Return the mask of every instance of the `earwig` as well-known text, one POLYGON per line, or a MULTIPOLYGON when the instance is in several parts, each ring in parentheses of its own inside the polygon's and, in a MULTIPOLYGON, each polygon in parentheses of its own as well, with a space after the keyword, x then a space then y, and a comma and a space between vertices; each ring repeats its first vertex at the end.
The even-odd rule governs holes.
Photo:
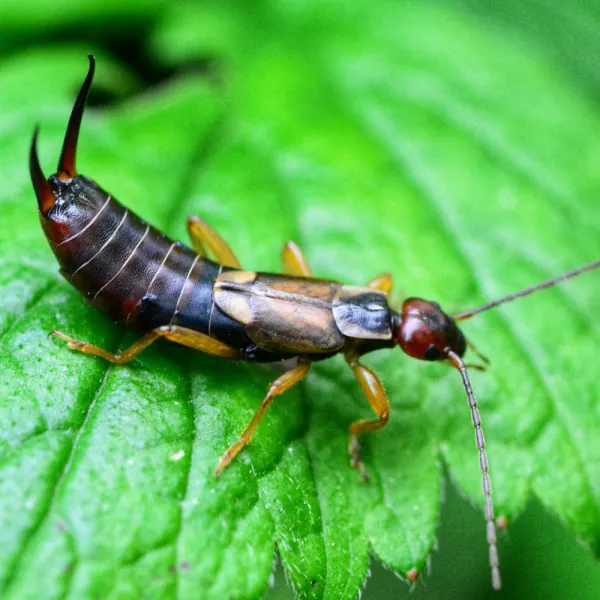
POLYGON ((68 347, 119 364, 127 363, 160 337, 220 358, 253 362, 272 362, 295 358, 297 364, 274 381, 250 423, 220 458, 214 474, 219 475, 251 439, 273 399, 301 381, 309 371, 312 363, 341 353, 352 370, 377 418, 353 422, 349 428, 349 453, 352 466, 367 480, 366 468, 360 459, 358 436, 384 427, 391 413, 384 387, 375 373, 359 361, 365 353, 398 345, 406 354, 420 360, 446 362, 460 373, 471 412, 482 477, 487 538, 493 588, 501 588, 492 492, 480 416, 463 357, 468 347, 487 364, 486 360, 463 335, 457 323, 489 309, 530 294, 600 266, 600 260, 452 317, 436 303, 418 298, 407 298, 398 312, 387 303, 393 280, 389 274, 380 275, 364 286, 351 286, 313 277, 307 261, 296 243, 286 242, 282 253, 284 275, 245 271, 224 239, 201 218, 189 217, 187 227, 195 251, 175 242, 128 210, 92 180, 76 172, 77 143, 85 105, 93 79, 95 62, 90 54, 90 67, 71 113, 56 173, 46 179, 40 166, 37 150, 38 127, 34 131, 29 160, 31 178, 38 203, 41 225, 58 260, 61 274, 95 306, 115 321, 144 335, 128 349, 115 354, 57 331, 51 332, 68 343, 68 347), (217 261, 206 257, 209 250, 217 261))

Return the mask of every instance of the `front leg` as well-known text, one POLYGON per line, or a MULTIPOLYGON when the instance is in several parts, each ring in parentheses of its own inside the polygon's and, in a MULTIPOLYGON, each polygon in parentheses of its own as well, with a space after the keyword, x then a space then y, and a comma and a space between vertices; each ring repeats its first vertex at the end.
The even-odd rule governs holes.
POLYGON ((357 436, 374 431, 383 427, 389 419, 390 409, 388 400, 382 383, 376 374, 369 368, 360 364, 358 355, 353 352, 347 352, 344 357, 352 369, 370 405, 379 419, 356 421, 350 425, 349 453, 351 458, 351 466, 359 470, 364 481, 368 480, 366 469, 360 458, 360 448, 357 436))
POLYGON ((388 273, 383 273, 368 282, 367 287, 385 292, 387 295, 391 290, 393 282, 392 275, 388 273))

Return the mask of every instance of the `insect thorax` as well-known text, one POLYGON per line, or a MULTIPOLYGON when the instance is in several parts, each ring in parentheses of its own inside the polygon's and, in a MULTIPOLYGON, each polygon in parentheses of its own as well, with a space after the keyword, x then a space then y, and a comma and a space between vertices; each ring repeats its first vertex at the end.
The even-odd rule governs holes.
POLYGON ((369 340, 392 340, 392 316, 385 293, 368 287, 350 286, 340 286, 332 302, 332 309, 335 323, 343 335, 350 338, 369 340))

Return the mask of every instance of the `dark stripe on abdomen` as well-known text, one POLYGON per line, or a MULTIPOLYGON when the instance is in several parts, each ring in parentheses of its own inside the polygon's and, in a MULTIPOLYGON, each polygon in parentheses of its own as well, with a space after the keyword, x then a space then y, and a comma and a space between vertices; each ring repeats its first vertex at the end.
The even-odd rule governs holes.
POLYGON ((80 175, 71 183, 50 212, 45 227, 52 247, 61 265, 61 273, 97 307, 113 319, 141 332, 149 331, 163 325, 176 324, 212 336, 241 350, 251 344, 245 333, 244 326, 230 318, 213 305, 213 288, 215 279, 219 272, 229 269, 203 257, 160 233, 106 194, 98 185, 80 175))
POLYGON ((169 240, 169 244, 164 246, 162 256, 154 262, 154 271, 152 280, 142 294, 136 317, 140 327, 144 330, 149 330, 171 323, 176 311, 176 307, 192 265, 196 258, 196 254, 187 248, 178 243, 174 243, 169 240))

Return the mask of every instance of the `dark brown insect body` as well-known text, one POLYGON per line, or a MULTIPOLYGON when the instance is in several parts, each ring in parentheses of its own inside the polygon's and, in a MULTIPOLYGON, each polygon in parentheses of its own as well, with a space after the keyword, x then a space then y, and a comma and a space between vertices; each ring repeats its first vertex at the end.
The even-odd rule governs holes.
POLYGON ((129 211, 91 180, 81 175, 66 183, 54 176, 50 181, 56 191, 56 201, 46 216, 42 214, 42 224, 60 265, 63 276, 85 296, 88 301, 115 321, 143 333, 165 326, 174 325, 201 333, 236 349, 241 359, 254 362, 269 362, 300 355, 316 360, 343 350, 349 340, 370 340, 369 350, 394 345, 392 334, 394 314, 388 306, 385 292, 365 287, 343 286, 333 282, 298 276, 287 276, 241 271, 215 262, 170 239, 129 211), (289 324, 293 318, 298 326, 291 330, 289 324))
POLYGON ((452 318, 435 303, 415 298, 406 299, 400 312, 393 311, 387 300, 392 281, 390 275, 381 275, 362 287, 343 285, 332 281, 314 278, 299 248, 289 241, 283 250, 284 275, 243 271, 229 246, 208 224, 194 216, 187 221, 195 252, 173 241, 121 205, 92 180, 76 173, 75 163, 77 140, 86 98, 93 78, 94 60, 90 56, 90 69, 71 114, 57 173, 46 180, 38 161, 35 132, 30 155, 30 169, 44 231, 60 264, 62 275, 94 305, 115 321, 144 334, 132 347, 118 355, 54 331, 73 348, 120 364, 128 362, 159 337, 224 358, 264 363, 297 357, 297 365, 274 381, 250 424, 220 460, 215 472, 219 474, 251 439, 273 398, 295 385, 307 374, 311 363, 342 352, 378 418, 351 423, 349 448, 351 464, 367 476, 359 457, 358 435, 382 428, 389 418, 389 405, 383 386, 373 371, 360 363, 361 354, 399 345, 406 354, 426 361, 444 360, 460 372, 467 393, 480 456, 493 586, 500 587, 494 516, 481 422, 463 358, 468 343, 455 323, 477 313, 599 266, 597 262, 452 318), (207 248, 218 262, 206 258, 207 248))
POLYGON ((209 335, 235 346, 243 352, 249 345, 242 326, 214 306, 212 292, 217 276, 228 269, 171 240, 129 211, 89 179, 79 175, 67 184, 55 180, 58 197, 50 212, 41 221, 61 266, 61 273, 96 307, 104 312, 112 319, 138 331, 145 333, 163 325, 177 325, 209 335))

